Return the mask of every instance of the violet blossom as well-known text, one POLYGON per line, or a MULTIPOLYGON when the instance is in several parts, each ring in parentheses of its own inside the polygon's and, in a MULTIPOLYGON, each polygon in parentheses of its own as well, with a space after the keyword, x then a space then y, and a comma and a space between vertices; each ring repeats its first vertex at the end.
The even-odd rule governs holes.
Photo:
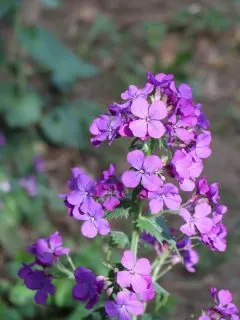
POLYGON ((133 115, 137 117, 137 119, 132 121, 129 126, 132 132, 135 137, 145 138, 147 135, 153 138, 161 138, 164 134, 166 130, 164 126, 161 121, 167 116, 167 111, 166 104, 162 101, 156 101, 149 105, 146 99, 140 97, 134 100, 131 106, 131 111, 133 115))
POLYGON ((162 183, 160 178, 156 174, 161 170, 162 166, 161 159, 157 156, 153 155, 145 157, 143 152, 139 150, 135 150, 128 153, 127 157, 128 163, 136 170, 129 170, 123 173, 122 177, 122 181, 125 186, 129 188, 134 188, 138 186, 140 182, 147 190, 152 191, 156 190, 162 183))
POLYGON ((148 289, 149 285, 149 281, 148 277, 150 276, 151 268, 151 266, 149 260, 145 258, 141 258, 137 260, 136 260, 132 251, 128 250, 126 251, 125 251, 121 260, 123 267, 127 270, 121 271, 120 270, 117 274, 117 282, 121 287, 126 288, 132 287, 135 293, 142 293, 148 289))
POLYGON ((56 232, 46 238, 41 238, 37 240, 34 244, 29 247, 29 252, 35 256, 36 258, 36 263, 45 267, 48 266, 48 267, 52 265, 55 261, 57 261, 59 257, 63 255, 67 255, 70 251, 70 249, 62 246, 63 244, 63 240, 59 233, 60 232, 56 232))

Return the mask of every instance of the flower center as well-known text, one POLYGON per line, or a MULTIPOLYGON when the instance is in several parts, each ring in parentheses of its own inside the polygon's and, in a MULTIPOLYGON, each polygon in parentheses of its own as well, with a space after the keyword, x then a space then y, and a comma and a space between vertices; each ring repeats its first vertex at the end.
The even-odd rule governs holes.
POLYGON ((91 221, 95 221, 95 218, 93 217, 90 218, 91 221))
POLYGON ((144 172, 144 170, 142 169, 139 171, 142 175, 144 172))
POLYGON ((146 119, 146 122, 150 122, 150 118, 148 116, 146 119))

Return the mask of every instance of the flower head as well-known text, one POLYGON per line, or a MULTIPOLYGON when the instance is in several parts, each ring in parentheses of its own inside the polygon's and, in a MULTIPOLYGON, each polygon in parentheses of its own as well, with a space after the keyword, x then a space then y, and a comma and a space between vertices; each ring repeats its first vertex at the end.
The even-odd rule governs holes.
POLYGON ((111 318, 117 317, 118 320, 131 320, 131 315, 139 315, 143 314, 144 310, 144 305, 138 300, 136 295, 126 290, 127 291, 122 291, 117 294, 115 300, 113 301, 107 301, 105 305, 105 309, 107 314, 111 318))
POLYGON ((72 290, 74 300, 80 300, 78 301, 86 302, 86 309, 90 309, 98 302, 99 296, 101 293, 104 287, 104 278, 102 277, 98 277, 89 269, 82 267, 80 267, 75 270, 74 275, 77 283, 76 284, 73 288, 73 292, 72 290))
POLYGON ((84 236, 88 238, 92 238, 96 237, 98 233, 101 235, 106 235, 110 232, 110 228, 109 224, 107 220, 103 218, 104 216, 104 212, 101 206, 97 203, 93 206, 92 206, 88 213, 84 214, 79 214, 77 218, 84 221, 83 225, 82 223, 81 231, 84 236))
POLYGON ((69 253, 70 249, 62 246, 63 242, 62 237, 58 234, 60 233, 56 232, 46 238, 41 238, 37 240, 34 244, 29 247, 29 252, 35 256, 36 258, 36 262, 40 265, 45 266, 43 267, 50 266, 61 256, 69 253))
POLYGON ((136 260, 132 251, 128 250, 124 252, 121 262, 123 266, 124 266, 126 270, 117 272, 117 282, 121 287, 126 288, 132 287, 135 293, 142 293, 148 289, 149 285, 149 281, 148 277, 150 276, 151 268, 151 266, 149 260, 145 258, 141 258, 136 261, 136 260))
POLYGON ((161 159, 157 156, 153 155, 145 157, 143 152, 139 150, 135 150, 128 153, 127 158, 128 162, 134 170, 129 170, 123 173, 122 177, 122 181, 125 186, 129 188, 134 188, 138 186, 141 181, 143 187, 148 190, 153 191, 157 189, 162 183, 160 178, 156 174, 161 170, 162 166, 161 159))
POLYGON ((36 291, 35 297, 34 298, 36 303, 39 304, 45 304, 47 300, 49 294, 52 295, 55 293, 55 288, 51 282, 51 281, 53 277, 49 274, 44 271, 40 270, 33 270, 32 268, 33 264, 23 264, 22 268, 19 270, 18 275, 20 278, 24 280, 25 285, 28 289, 36 291))
POLYGON ((139 97, 132 102, 131 109, 132 114, 138 119, 132 121, 129 126, 131 131, 135 137, 145 138, 147 136, 154 138, 161 138, 164 134, 166 130, 164 126, 161 121, 167 116, 167 111, 166 104, 162 101, 156 101, 149 105, 146 99, 139 97))
POLYGON ((201 203, 195 206, 195 212, 192 216, 187 209, 183 208, 180 211, 180 216, 184 219, 186 223, 180 227, 181 232, 182 232, 188 236, 196 235, 197 231, 198 230, 202 235, 211 231, 213 224, 213 220, 208 217, 207 217, 211 212, 211 207, 206 203, 201 203))

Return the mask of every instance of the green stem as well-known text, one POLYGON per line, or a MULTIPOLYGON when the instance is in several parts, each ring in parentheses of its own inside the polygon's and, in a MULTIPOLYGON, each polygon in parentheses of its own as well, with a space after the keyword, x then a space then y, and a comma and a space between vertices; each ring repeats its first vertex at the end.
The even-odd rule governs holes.
POLYGON ((76 268, 70 256, 67 254, 67 259, 70 265, 73 270, 74 272, 76 268))
POLYGON ((160 259, 156 259, 156 260, 153 264, 153 281, 156 281, 158 278, 159 270, 160 272, 161 268, 163 265, 169 254, 169 253, 167 250, 166 252, 162 254, 159 258, 160 259))
POLYGON ((74 277, 73 273, 69 270, 63 265, 59 262, 56 266, 57 266, 58 270, 62 272, 63 273, 69 277, 67 278, 74 279, 74 277))
POLYGON ((169 265, 166 269, 161 272, 157 277, 156 280, 158 280, 171 270, 173 267, 173 265, 169 265))

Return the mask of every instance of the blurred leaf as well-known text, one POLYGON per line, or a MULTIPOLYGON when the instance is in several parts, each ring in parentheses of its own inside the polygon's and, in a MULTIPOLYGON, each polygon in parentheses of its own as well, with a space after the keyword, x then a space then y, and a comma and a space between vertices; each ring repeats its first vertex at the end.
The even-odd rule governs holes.
POLYGON ((1 0, 0 3, 0 18, 2 17, 10 10, 17 7, 21 1, 17 0, 1 0))
POLYGON ((110 243, 114 246, 122 249, 128 246, 129 245, 129 241, 128 237, 124 232, 116 231, 111 231, 110 235, 111 241, 110 243))
POLYGON ((23 320, 22 316, 21 315, 17 310, 12 307, 11 308, 7 306, 1 302, 0 303, 0 319, 5 320, 23 320))
POLYGON ((151 315, 147 314, 143 314, 145 315, 142 315, 141 320, 152 320, 153 319, 151 315))
POLYGON ((167 304, 169 296, 169 292, 167 291, 157 283, 154 283, 154 286, 156 291, 155 312, 157 312, 163 307, 167 304))
POLYGON ((89 145, 89 139, 87 138, 89 126, 93 119, 99 112, 99 107, 95 104, 91 102, 85 101, 81 101, 83 102, 74 103, 67 105, 63 105, 56 108, 49 112, 42 120, 41 127, 44 133, 49 140, 54 143, 58 145, 77 147, 81 149, 86 149, 89 145))
POLYGON ((77 78, 83 78, 90 77, 96 74, 98 70, 95 66, 87 63, 77 58, 75 54, 71 50, 66 47, 51 33, 46 29, 42 27, 28 27, 24 28, 21 28, 18 35, 20 43, 31 56, 39 63, 45 66, 50 69, 53 73, 53 80, 55 84, 63 88, 65 86, 71 85, 77 78))
POLYGON ((72 289, 74 285, 74 281, 70 279, 68 279, 64 278, 66 279, 62 279, 56 280, 54 282, 55 287, 56 285, 56 292, 54 296, 54 299, 57 306, 60 307, 72 306, 73 304, 72 293, 72 289))
POLYGON ((67 317, 67 320, 81 320, 88 315, 92 313, 92 310, 87 310, 84 306, 83 304, 79 306, 70 314, 71 315, 67 317))
POLYGON ((21 98, 17 99, 16 100, 14 105, 9 105, 4 116, 5 119, 7 123, 10 127, 25 127, 30 125, 36 122, 40 119, 41 115, 41 103, 40 99, 36 93, 30 92, 26 94, 21 98))
POLYGON ((34 293, 32 290, 27 289, 24 285, 25 284, 17 284, 17 286, 16 284, 10 292, 9 297, 9 298, 12 303, 17 306, 22 306, 26 305, 33 299, 34 293))
POLYGON ((147 21, 143 23, 142 28, 144 39, 147 43, 149 47, 153 49, 157 49, 159 46, 163 38, 167 33, 167 29, 168 29, 166 24, 157 22, 156 22, 147 21))
POLYGON ((41 3, 46 7, 50 9, 54 9, 59 7, 61 3, 61 0, 41 0, 41 3))

